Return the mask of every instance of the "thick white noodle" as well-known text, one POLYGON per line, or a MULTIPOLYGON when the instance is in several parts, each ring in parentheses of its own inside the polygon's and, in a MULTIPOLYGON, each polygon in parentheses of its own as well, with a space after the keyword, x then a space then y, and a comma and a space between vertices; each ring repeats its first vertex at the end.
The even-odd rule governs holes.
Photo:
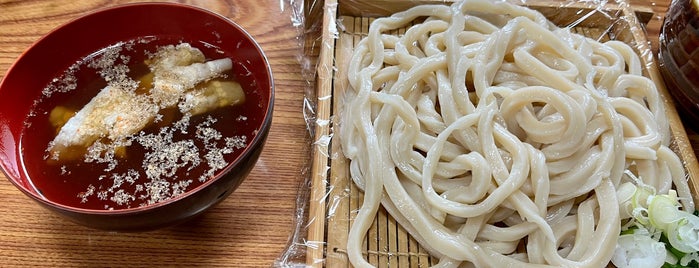
POLYGON ((336 129, 344 155, 349 159, 351 179, 364 193, 363 203, 351 225, 347 248, 350 261, 356 267, 371 267, 362 252, 364 238, 381 204, 433 256, 440 259, 438 267, 602 267, 609 263, 622 224, 616 188, 629 179, 621 175, 628 169, 662 193, 674 188, 681 196, 683 209, 693 211, 694 207, 680 159, 669 147, 671 139, 662 101, 652 81, 642 76, 642 63, 632 48, 618 40, 603 43, 555 27, 538 12, 502 1, 464 0, 451 6, 423 5, 373 21, 367 36, 357 44, 347 67, 348 89, 336 129), (402 35, 390 34, 401 28, 408 28, 402 35))

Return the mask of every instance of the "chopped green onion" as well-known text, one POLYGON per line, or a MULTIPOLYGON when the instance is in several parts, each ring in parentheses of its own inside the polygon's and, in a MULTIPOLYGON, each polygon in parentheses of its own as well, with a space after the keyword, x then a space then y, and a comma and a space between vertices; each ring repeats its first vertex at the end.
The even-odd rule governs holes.
POLYGON ((653 240, 649 235, 647 230, 643 229, 637 229, 631 234, 621 235, 618 239, 615 251, 611 261, 616 267, 623 268, 655 268, 660 267, 665 263, 667 252, 664 243, 653 240))
POLYGON ((621 219, 631 219, 623 227, 611 262, 618 267, 631 267, 635 268, 648 267, 699 267, 699 217, 695 210, 694 214, 681 210, 681 205, 676 191, 671 190, 666 194, 658 194, 654 188, 645 184, 632 173, 628 169, 625 173, 630 177, 633 183, 624 183, 618 187, 617 196, 620 203, 621 219))

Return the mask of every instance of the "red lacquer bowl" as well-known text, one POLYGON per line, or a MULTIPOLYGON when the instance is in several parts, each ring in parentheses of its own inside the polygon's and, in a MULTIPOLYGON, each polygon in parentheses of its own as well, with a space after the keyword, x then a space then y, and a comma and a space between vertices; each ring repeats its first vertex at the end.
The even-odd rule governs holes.
MULTIPOLYGON (((11 67, 0 84, 0 166, 7 177, 19 190, 43 206, 73 221, 93 228, 117 231, 132 231, 149 230, 179 223, 191 218, 205 211, 225 198, 238 187, 254 166, 263 148, 272 120, 274 93, 272 73, 263 51, 247 32, 229 19, 206 10, 181 4, 163 3, 141 3, 119 6, 98 11, 77 19, 54 30, 31 46, 11 67), (243 68, 250 73, 251 83, 257 87, 245 89, 247 94, 258 94, 260 103, 250 106, 258 116, 252 124, 256 124, 256 134, 248 140, 248 144, 237 158, 203 184, 171 199, 149 206, 112 210, 85 209, 70 206, 45 197, 33 186, 27 173, 24 159, 37 156, 22 155, 21 145, 24 123, 34 103, 42 95, 42 90, 54 78, 66 70, 70 65, 100 49, 119 42, 142 37, 180 37, 185 40, 195 40, 218 47, 225 56, 232 58, 235 68, 243 68)), ((61 178, 41 177, 34 176, 32 180, 53 180, 61 178)))

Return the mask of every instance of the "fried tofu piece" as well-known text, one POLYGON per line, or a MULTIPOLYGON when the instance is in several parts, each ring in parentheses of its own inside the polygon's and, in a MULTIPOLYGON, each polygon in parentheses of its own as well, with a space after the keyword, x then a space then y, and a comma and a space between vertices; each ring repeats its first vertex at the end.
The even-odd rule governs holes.
POLYGON ((106 86, 82 108, 66 121, 68 112, 58 107, 52 111, 52 124, 62 126, 48 148, 52 159, 58 160, 62 151, 77 147, 87 148, 97 140, 104 139, 118 141, 138 132, 152 122, 160 110, 177 105, 180 101, 189 99, 192 103, 191 110, 196 113, 202 113, 218 107, 238 103, 245 98, 240 85, 234 82, 213 82, 213 80, 232 68, 232 59, 226 58, 203 62, 201 51, 186 44, 180 44, 158 52, 149 62, 152 73, 141 78, 141 88, 124 88, 113 85, 106 86), (153 87, 146 92, 142 87, 149 82, 153 87), (210 85, 203 87, 195 88, 199 84, 210 85))

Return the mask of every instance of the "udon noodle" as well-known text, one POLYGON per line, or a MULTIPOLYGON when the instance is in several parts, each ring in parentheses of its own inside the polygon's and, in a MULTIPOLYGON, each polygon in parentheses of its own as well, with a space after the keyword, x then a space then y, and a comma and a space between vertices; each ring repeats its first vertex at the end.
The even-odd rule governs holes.
POLYGON ((347 68, 349 84, 338 124, 338 135, 344 155, 349 159, 351 179, 364 193, 363 203, 351 227, 347 248, 350 261, 356 267, 370 266, 361 251, 364 238, 381 204, 424 247, 439 260, 438 267, 603 267, 609 263, 625 216, 621 213, 616 188, 630 179, 623 174, 630 171, 661 194, 675 188, 681 198, 683 210, 695 211, 681 160, 669 147, 671 140, 663 103, 652 81, 642 75, 643 66, 632 48, 619 41, 599 42, 557 27, 536 11, 501 1, 465 0, 449 5, 423 5, 373 21, 366 36, 357 44, 347 68), (390 34, 401 28, 408 28, 402 35, 390 34))

